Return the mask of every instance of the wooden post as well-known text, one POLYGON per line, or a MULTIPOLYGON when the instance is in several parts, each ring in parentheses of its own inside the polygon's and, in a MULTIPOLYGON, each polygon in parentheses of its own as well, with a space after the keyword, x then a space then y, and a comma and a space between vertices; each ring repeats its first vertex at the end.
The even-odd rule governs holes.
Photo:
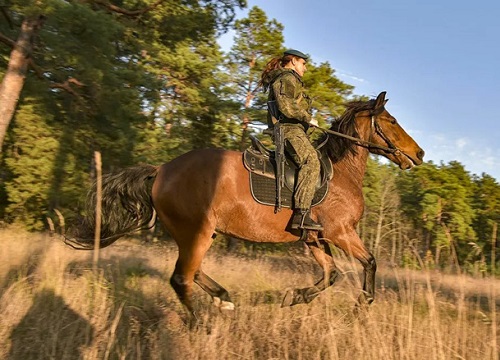
POLYGON ((46 217, 50 232, 50 236, 53 237, 55 233, 55 229, 53 221, 50 217, 46 216, 48 217, 46 217))
POLYGON ((95 154, 96 180, 96 197, 95 220, 95 238, 93 260, 93 269, 96 274, 97 271, 99 256, 101 226, 102 187, 102 169, 101 154, 99 151, 95 151, 94 156, 95 154))
POLYGON ((54 211, 58 217, 59 221, 60 228, 61 234, 62 235, 64 236, 65 234, 65 220, 63 214, 56 208, 54 208, 54 211))

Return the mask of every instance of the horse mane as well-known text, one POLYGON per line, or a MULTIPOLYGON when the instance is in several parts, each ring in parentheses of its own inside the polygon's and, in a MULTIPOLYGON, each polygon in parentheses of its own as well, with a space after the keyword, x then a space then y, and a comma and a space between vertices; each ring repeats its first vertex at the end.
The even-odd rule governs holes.
MULTIPOLYGON (((358 101, 360 100, 351 101, 345 104, 346 109, 340 117, 333 119, 330 130, 338 132, 349 136, 358 138, 359 134, 356 127, 355 118, 356 113, 366 110, 373 110, 375 105, 375 99, 365 101, 358 101)), ((357 147, 354 141, 339 136, 331 135, 325 133, 317 141, 318 144, 324 142, 328 136, 328 138, 323 151, 326 151, 333 163, 335 163, 341 160, 349 154, 356 155, 357 153, 357 147)))

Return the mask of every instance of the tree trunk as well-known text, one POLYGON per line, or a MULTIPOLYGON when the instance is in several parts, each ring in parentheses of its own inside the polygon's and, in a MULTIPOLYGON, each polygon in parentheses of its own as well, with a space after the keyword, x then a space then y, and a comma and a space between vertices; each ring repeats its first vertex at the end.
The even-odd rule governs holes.
POLYGON ((380 256, 380 245, 382 238, 382 231, 384 222, 386 217, 386 213, 389 207, 388 203, 390 203, 390 199, 388 199, 393 189, 390 183, 386 180, 384 183, 380 200, 378 211, 378 216, 376 232, 374 244, 374 248, 372 250, 375 254, 376 258, 380 256))
POLYGON ((380 245, 382 234, 382 228, 385 217, 385 193, 381 200, 378 211, 378 217, 376 231, 373 249, 371 250, 375 253, 375 257, 378 258, 380 254, 380 245))
POLYGON ((21 31, 17 40, 11 53, 7 70, 3 79, 0 85, 0 153, 2 150, 2 145, 10 123, 13 117, 24 83, 33 47, 33 38, 43 23, 44 17, 40 16, 35 18, 28 18, 24 20, 21 27, 21 31))
POLYGON ((441 226, 442 226, 445 232, 445 234, 449 243, 450 252, 451 258, 450 265, 455 265, 457 273, 461 275, 461 271, 458 256, 456 250, 455 243, 450 230, 444 222, 441 222, 441 226))
MULTIPOLYGON (((249 135, 249 131, 248 127, 250 122, 249 116, 245 113, 242 120, 242 134, 240 142, 240 151, 244 151, 246 147, 247 140, 249 135)), ((249 78, 248 85, 247 93, 245 99, 244 108, 245 110, 249 108, 251 104, 251 102, 254 97, 253 90, 252 92, 253 79, 249 78)), ((249 72, 254 68, 256 61, 255 54, 250 61, 249 66, 249 72)))
MULTIPOLYGON (((240 151, 244 151, 246 149, 247 145, 247 140, 249 136, 249 131, 248 127, 250 122, 250 120, 246 112, 243 116, 242 125, 242 134, 240 142, 240 151)), ((246 97, 244 106, 245 110, 249 108, 252 100, 254 96, 252 92, 248 90, 246 97)))
POLYGON ((496 262, 496 246, 497 232, 498 226, 497 222, 493 222, 493 228, 491 242, 491 262, 490 267, 491 265, 491 274, 494 276, 496 272, 495 270, 496 262))
POLYGON ((245 114, 243 115, 242 124, 242 132, 239 149, 242 153, 246 148, 247 147, 246 145, 249 134, 248 126, 249 124, 249 119, 247 115, 245 114))
POLYGON ((393 210, 392 218, 393 216, 392 222, 393 220, 394 231, 391 238, 392 242, 391 251, 391 264, 393 267, 396 263, 397 242, 397 241, 399 230, 399 228, 400 224, 398 223, 397 212, 393 210))

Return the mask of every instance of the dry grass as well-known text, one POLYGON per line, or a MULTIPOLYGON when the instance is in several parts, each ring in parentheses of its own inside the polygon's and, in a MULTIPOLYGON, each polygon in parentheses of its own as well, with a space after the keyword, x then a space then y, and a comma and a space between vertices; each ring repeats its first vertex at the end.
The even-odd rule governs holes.
POLYGON ((204 270, 228 289, 237 307, 234 313, 221 313, 210 305, 210 297, 197 288, 195 295, 205 323, 191 332, 184 325, 185 314, 168 283, 175 261, 175 250, 171 245, 145 246, 131 240, 122 241, 101 252, 100 275, 94 276, 91 271, 92 253, 76 251, 64 246, 59 240, 11 229, 0 231, 1 254, 0 259, 0 357, 4 359, 318 359, 498 359, 498 318, 495 311, 500 305, 500 282, 490 279, 479 279, 384 268, 379 271, 376 302, 367 311, 356 317, 352 311, 355 299, 359 293, 358 267, 344 260, 338 261, 345 276, 337 285, 327 290, 309 305, 300 305, 290 308, 280 308, 279 303, 286 288, 309 286, 319 275, 312 259, 300 257, 263 257, 256 259, 210 254, 204 262, 204 270))

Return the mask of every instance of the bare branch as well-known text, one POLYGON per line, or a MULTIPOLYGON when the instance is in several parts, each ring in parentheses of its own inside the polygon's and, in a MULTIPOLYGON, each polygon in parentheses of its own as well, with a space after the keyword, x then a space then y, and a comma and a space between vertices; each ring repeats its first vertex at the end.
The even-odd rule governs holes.
POLYGON ((43 70, 37 65, 36 64, 32 58, 30 58, 29 61, 29 67, 35 72, 36 76, 40 79, 44 79, 43 72, 43 70))
POLYGON ((78 98, 79 99, 81 99, 81 96, 71 87, 71 83, 79 87, 81 87, 86 86, 78 80, 74 78, 70 77, 63 83, 52 83, 49 88, 57 89, 61 89, 78 98))
POLYGON ((11 47, 12 49, 15 45, 15 42, 1 33, 0 34, 0 42, 1 42, 11 47))

